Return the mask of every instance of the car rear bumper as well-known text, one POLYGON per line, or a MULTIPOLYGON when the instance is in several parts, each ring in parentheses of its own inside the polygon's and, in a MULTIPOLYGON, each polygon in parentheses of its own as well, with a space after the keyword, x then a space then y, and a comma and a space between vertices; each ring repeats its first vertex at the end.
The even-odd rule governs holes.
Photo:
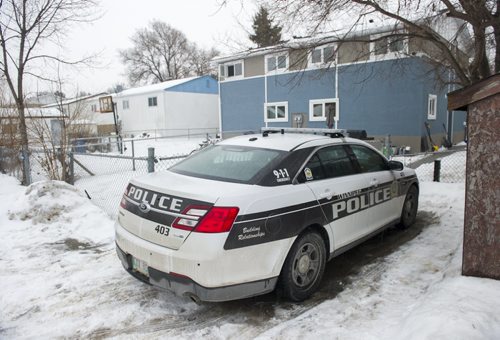
POLYGON ((132 269, 132 256, 124 252, 117 244, 116 249, 118 256, 127 272, 136 278, 146 283, 171 291, 177 295, 188 297, 195 301, 219 302, 240 299, 268 293, 274 290, 278 279, 277 277, 251 282, 220 287, 210 288, 204 287, 198 284, 188 277, 167 273, 148 267, 148 276, 145 275, 132 269))

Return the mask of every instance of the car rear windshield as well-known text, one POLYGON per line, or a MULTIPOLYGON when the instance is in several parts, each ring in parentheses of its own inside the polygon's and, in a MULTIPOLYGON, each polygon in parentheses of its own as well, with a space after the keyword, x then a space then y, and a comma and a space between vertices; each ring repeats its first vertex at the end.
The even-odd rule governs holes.
POLYGON ((275 160, 286 153, 283 151, 259 148, 240 146, 216 145, 199 152, 170 168, 170 171, 196 177, 221 180, 233 182, 248 183, 263 169, 275 160))

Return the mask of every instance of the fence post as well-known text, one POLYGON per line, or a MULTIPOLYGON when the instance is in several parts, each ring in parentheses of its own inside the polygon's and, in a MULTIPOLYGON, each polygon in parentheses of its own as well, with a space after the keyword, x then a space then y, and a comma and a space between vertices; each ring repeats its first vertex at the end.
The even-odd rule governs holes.
POLYGON ((148 150, 148 173, 150 173, 154 172, 154 153, 155 155, 154 149, 153 147, 149 147, 148 150))
POLYGON ((131 145, 132 159, 133 171, 136 171, 135 156, 134 141, 135 140, 131 139, 131 145))
POLYGON ((70 152, 68 153, 70 161, 69 166, 69 184, 74 185, 74 157, 73 152, 70 152))
POLYGON ((440 182, 440 177, 441 161, 442 160, 438 159, 434 161, 434 168, 433 181, 436 182, 440 182))

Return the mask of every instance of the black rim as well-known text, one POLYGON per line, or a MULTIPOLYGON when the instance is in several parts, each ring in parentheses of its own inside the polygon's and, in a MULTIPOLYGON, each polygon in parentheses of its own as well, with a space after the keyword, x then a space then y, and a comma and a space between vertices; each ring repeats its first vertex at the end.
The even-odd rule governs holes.
POLYGON ((293 267, 292 271, 293 281, 298 287, 304 288, 310 285, 315 281, 317 277, 319 272, 320 262, 320 250, 318 246, 310 242, 307 242, 302 245, 299 250, 295 255, 293 262, 293 267))
POLYGON ((415 216, 416 206, 415 194, 413 192, 409 192, 407 196, 407 198, 405 202, 404 213, 404 217, 406 221, 409 221, 415 216))

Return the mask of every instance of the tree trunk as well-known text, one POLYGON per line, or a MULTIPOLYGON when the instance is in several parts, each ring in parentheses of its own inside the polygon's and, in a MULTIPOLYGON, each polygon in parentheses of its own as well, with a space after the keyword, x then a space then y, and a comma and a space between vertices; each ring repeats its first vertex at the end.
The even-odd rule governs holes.
POLYGON ((19 97, 16 103, 19 119, 19 124, 21 143, 21 147, 22 153, 25 158, 27 158, 23 160, 22 184, 27 185, 31 184, 30 181, 30 173, 29 175, 30 167, 28 141, 27 126, 26 126, 24 98, 19 97))
POLYGON ((493 26, 495 41, 496 44, 495 49, 495 73, 499 73, 500 71, 500 23, 493 26))

